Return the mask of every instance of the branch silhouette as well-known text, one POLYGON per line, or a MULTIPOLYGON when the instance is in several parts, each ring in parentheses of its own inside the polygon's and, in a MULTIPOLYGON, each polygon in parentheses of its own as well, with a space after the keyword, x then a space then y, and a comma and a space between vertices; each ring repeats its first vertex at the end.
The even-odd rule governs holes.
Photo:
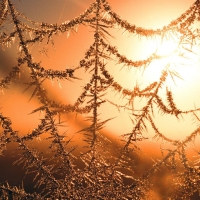
POLYGON ((199 40, 199 28, 194 28, 194 24, 200 21, 200 0, 196 1, 179 17, 160 29, 146 29, 129 23, 112 10, 107 0, 95 0, 83 13, 71 20, 58 24, 53 24, 34 22, 16 9, 11 0, 2 0, 0 8, 0 44, 3 49, 18 44, 17 64, 0 81, 1 96, 6 91, 11 90, 14 84, 21 81, 27 86, 24 91, 31 91, 30 100, 37 100, 37 104, 30 114, 43 112, 43 114, 36 127, 28 133, 20 135, 18 129, 14 131, 12 117, 0 112, 0 153, 2 157, 11 145, 17 145, 16 150, 20 154, 13 163, 23 167, 23 171, 26 176, 30 173, 35 174, 31 183, 34 193, 26 192, 26 185, 21 187, 9 184, 9 180, 0 182, 0 199, 144 199, 153 198, 150 193, 155 189, 155 176, 164 168, 172 179, 172 188, 161 198, 166 199, 187 199, 195 195, 200 196, 200 170, 199 153, 197 149, 195 155, 197 159, 190 160, 187 151, 192 142, 196 142, 200 134, 199 121, 199 114, 200 108, 185 110, 180 109, 172 91, 166 86, 166 82, 170 77, 174 80, 181 76, 168 67, 173 64, 168 62, 161 73, 159 79, 142 88, 137 83, 132 90, 123 86, 107 68, 114 66, 111 61, 115 61, 115 68, 120 64, 128 69, 145 70, 155 61, 167 58, 172 55, 161 55, 157 50, 145 59, 133 61, 126 56, 121 54, 117 47, 108 42, 114 36, 109 32, 111 28, 123 29, 133 35, 149 38, 157 37, 162 41, 167 38, 176 39, 179 47, 173 53, 184 59, 186 52, 194 53, 194 46, 199 40), (77 30, 79 26, 85 26, 94 29, 93 42, 86 51, 84 57, 79 61, 79 65, 73 68, 59 69, 49 69, 34 60, 30 47, 36 45, 45 43, 47 46, 54 43, 53 39, 59 35, 66 33, 70 37, 71 33, 79 34, 77 30), (59 102, 51 99, 49 90, 45 88, 44 83, 55 80, 67 82, 72 80, 76 82, 85 77, 78 77, 78 72, 83 69, 89 74, 89 81, 83 86, 82 90, 73 104, 59 102), (101 119, 101 108, 105 105, 111 105, 119 111, 124 110, 129 115, 132 129, 129 133, 121 133, 121 139, 118 145, 102 132, 112 118, 101 119), (153 116, 156 111, 161 119, 163 115, 173 117, 177 120, 191 114, 198 127, 183 140, 173 139, 161 131, 153 116), (134 174, 137 161, 135 154, 142 153, 140 144, 145 141, 150 141, 149 132, 154 132, 153 141, 161 140, 170 145, 168 149, 161 149, 162 158, 155 160, 148 169, 138 175, 134 174), (65 119, 69 114, 84 114, 85 126, 75 133, 67 133, 65 119), (46 151, 39 151, 39 147, 34 147, 35 142, 39 137, 48 142, 47 151, 50 155, 46 156, 46 151), (121 104, 105 95, 111 91, 120 95, 124 98, 121 104), (74 145, 72 134, 81 134, 83 137, 81 141, 82 147, 78 147, 78 143, 74 145), (29 71, 29 81, 21 80, 20 76, 27 67, 29 71), (146 100, 140 109, 136 109, 134 99, 146 100), (9 23, 14 28, 3 29, 9 23), (161 96, 160 91, 166 89, 165 96, 161 96), (64 126, 65 132, 62 132, 64 126))

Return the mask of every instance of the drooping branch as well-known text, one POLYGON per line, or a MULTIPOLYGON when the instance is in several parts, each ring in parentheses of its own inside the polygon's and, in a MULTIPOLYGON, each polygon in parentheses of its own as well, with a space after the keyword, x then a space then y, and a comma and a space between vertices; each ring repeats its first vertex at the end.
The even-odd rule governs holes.
MULTIPOLYGON (((35 172, 36 185, 44 185, 44 194, 51 198, 70 199, 135 199, 143 199, 150 189, 155 172, 164 164, 174 171, 179 163, 183 168, 182 172, 178 173, 175 182, 183 185, 177 188, 182 197, 191 196, 194 191, 199 191, 199 168, 190 164, 185 149, 191 141, 195 140, 199 134, 199 128, 182 141, 171 139, 160 132, 152 117, 155 107, 162 113, 177 117, 191 113, 195 116, 195 120, 199 123, 199 117, 196 113, 200 108, 184 111, 180 110, 172 92, 166 89, 167 103, 159 93, 164 84, 169 73, 172 77, 178 75, 166 70, 157 81, 149 84, 143 89, 136 84, 132 90, 125 88, 116 81, 107 67, 117 67, 110 65, 109 60, 117 60, 116 65, 123 64, 138 69, 142 67, 147 67, 155 60, 166 57, 154 53, 144 60, 133 61, 120 53, 117 48, 109 43, 110 35, 109 28, 121 28, 134 35, 149 37, 155 36, 163 39, 172 37, 179 41, 177 51, 172 52, 184 58, 186 52, 193 53, 193 47, 199 38, 199 30, 192 27, 194 23, 200 20, 200 2, 197 0, 188 10, 175 20, 161 29, 154 30, 138 27, 129 23, 113 11, 106 0, 97 0, 78 17, 60 24, 52 24, 35 22, 17 11, 10 0, 2 0, 0 11, 0 26, 11 19, 11 24, 15 26, 13 31, 0 32, 0 44, 4 47, 10 46, 18 37, 19 45, 19 55, 16 66, 0 81, 0 92, 9 87, 12 82, 17 81, 24 66, 30 68, 30 81, 26 88, 35 87, 31 97, 36 97, 40 104, 31 113, 43 112, 44 116, 36 127, 28 134, 18 137, 18 132, 13 130, 9 119, 0 114, 0 122, 3 130, 0 136, 0 151, 3 155, 9 143, 18 143, 18 148, 22 153, 18 163, 24 163, 27 172, 35 172), (69 36, 71 33, 75 33, 80 25, 88 26, 94 30, 94 42, 89 48, 76 68, 62 70, 56 65, 56 70, 46 69, 34 60, 29 47, 34 44, 53 41, 53 37, 65 33, 69 36), (139 144, 146 139, 144 132, 149 130, 149 125, 153 128, 155 135, 154 139, 160 139, 172 145, 173 149, 167 149, 167 155, 163 154, 163 158, 154 163, 152 168, 138 177, 134 175, 127 175, 133 172, 133 159, 131 151, 137 149, 139 144), (110 119, 99 120, 100 108, 105 102, 109 102, 119 109, 123 108, 130 113, 133 127, 129 133, 122 135, 122 144, 119 148, 119 152, 110 153, 110 148, 115 148, 114 142, 107 146, 108 139, 100 132, 110 119), (77 79, 74 74, 82 68, 92 76, 83 88, 74 104, 62 104, 49 99, 47 92, 43 87, 44 81, 56 79, 60 80, 77 79), (60 120, 57 124, 57 117, 64 116, 70 112, 74 112, 89 115, 84 119, 91 123, 81 130, 85 136, 83 141, 88 151, 79 154, 80 160, 84 164, 83 168, 76 164, 74 153, 75 148, 69 147, 73 144, 71 139, 66 140, 65 135, 60 133, 60 120), (45 164, 45 158, 38 151, 31 147, 31 141, 46 134, 50 151, 55 156, 47 161, 53 161, 53 165, 45 164), (105 98, 105 94, 110 88, 123 96, 124 105, 120 105, 105 98), (134 105, 135 98, 145 100, 145 104, 142 109, 135 110, 134 105), (188 193, 183 190, 188 190, 188 193)), ((42 195, 28 194, 21 189, 0 184, 0 196, 8 194, 10 199, 16 197, 42 199, 42 195)))
POLYGON ((118 25, 126 30, 130 33, 136 34, 141 36, 150 37, 157 35, 162 36, 160 35, 166 34, 169 32, 172 34, 178 31, 182 33, 184 32, 184 28, 191 26, 194 22, 194 21, 199 19, 199 11, 198 11, 200 3, 199 0, 196 0, 190 8, 178 18, 169 23, 169 25, 163 27, 163 29, 159 29, 155 30, 151 29, 147 29, 133 25, 132 25, 125 20, 124 20, 118 15, 115 12, 114 13, 106 0, 102 0, 105 11, 111 18, 112 21, 108 24, 113 24, 117 23, 118 25))

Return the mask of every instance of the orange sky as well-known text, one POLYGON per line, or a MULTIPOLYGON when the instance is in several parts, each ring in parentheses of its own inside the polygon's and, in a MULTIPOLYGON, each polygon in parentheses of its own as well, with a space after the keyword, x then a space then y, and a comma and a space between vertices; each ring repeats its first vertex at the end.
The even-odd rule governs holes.
MULTIPOLYGON (((161 28, 181 15, 195 1, 191 0, 108 0, 114 11, 131 23, 146 28, 161 28)), ((45 69, 59 69, 74 68, 78 66, 86 51, 93 42, 93 33, 91 28, 80 26, 77 33, 73 34, 68 38, 66 32, 55 39, 55 48, 48 46, 47 56, 38 52, 42 50, 42 46, 37 46, 32 48, 33 56, 36 62, 40 62, 45 69)), ((31 19, 39 22, 43 21, 49 23, 60 23, 72 19, 84 11, 94 0, 36 0, 32 1, 22 0, 12 0, 20 12, 24 13, 31 19)), ((43 117, 43 113, 37 113, 32 115, 28 115, 32 110, 38 107, 38 101, 33 98, 29 103, 32 90, 23 93, 25 86, 21 83, 11 85, 9 90, 4 90, 4 94, 0 95, 0 112, 12 118, 14 130, 20 130, 22 134, 30 133, 32 129, 38 127, 39 119, 43 117)), ((200 95, 196 93, 200 90, 200 84, 198 84, 200 77, 199 63, 193 65, 188 71, 188 67, 178 67, 184 77, 185 81, 176 79, 176 87, 170 79, 167 83, 174 94, 174 98, 177 102, 177 106, 184 110, 190 109, 194 109, 194 105, 200 108, 200 95)), ((154 44, 156 40, 151 41, 144 38, 139 39, 126 32, 122 36, 123 30, 117 30, 111 30, 116 39, 109 38, 112 45, 116 45, 120 53, 125 55, 129 58, 135 60, 140 59, 144 59, 150 55, 155 48, 154 44)), ((83 70, 77 70, 74 75, 83 79, 72 82, 66 81, 60 81, 61 88, 56 80, 52 84, 49 80, 45 85, 49 90, 49 96, 59 102, 73 104, 89 79, 85 75, 83 70)), ((154 63, 144 74, 123 68, 117 65, 110 65, 108 69, 118 82, 126 88, 132 89, 137 82, 143 88, 160 76, 155 77, 156 71, 162 63, 154 63)), ((183 119, 177 120, 173 117, 159 115, 155 112, 155 120, 162 132, 172 139, 183 139, 198 126, 190 115, 183 119)), ((107 103, 100 109, 101 113, 100 118, 105 119, 112 117, 117 117, 108 123, 106 128, 102 132, 107 134, 109 137, 116 136, 116 143, 118 143, 119 135, 132 131, 132 126, 130 118, 131 114, 123 111, 119 112, 116 108, 108 103, 107 103)), ((0 78, 5 76, 10 71, 6 69, 16 66, 16 45, 10 49, 8 48, 4 51, 0 50, 0 78)), ((143 148, 146 153, 143 159, 150 158, 148 154, 157 156, 158 151, 160 155, 160 143, 150 139, 155 135, 150 127, 149 132, 143 135, 151 140, 143 144, 143 148)), ((74 133, 85 126, 83 120, 85 115, 77 117, 72 114, 66 116, 67 126, 68 133, 74 133)), ((120 96, 109 90, 107 98, 121 104, 123 101, 120 96)), ((21 74, 21 80, 29 81, 27 74, 28 70, 24 69, 24 73, 21 74)), ((138 109, 142 103, 137 99, 135 105, 138 109)), ((160 93, 165 99, 165 87, 160 93)), ((80 141, 80 135, 76 135, 76 139, 80 141)), ((199 61, 197 57, 191 61, 199 61)), ((149 166, 143 166, 144 168, 149 166)))
MULTIPOLYGON (((161 28, 172 20, 180 16, 193 2, 193 0, 147 0, 117 0, 119 1, 110 0, 108 1, 115 12, 119 14, 122 18, 127 20, 131 23, 146 28, 161 28)), ((83 57, 85 52, 93 42, 93 33, 91 28, 79 26, 77 34, 71 34, 69 38, 64 34, 55 39, 55 49, 48 47, 47 55, 37 53, 43 48, 37 47, 32 49, 36 61, 42 61, 42 66, 46 68, 61 69, 72 68, 78 66, 79 62, 83 57)), ((31 19, 39 22, 43 21, 49 23, 60 23, 71 19, 86 9, 93 0, 61 0, 56 3, 52 0, 38 1, 13 0, 12 2, 15 4, 19 11, 25 14, 31 19)), ((26 131, 31 131, 32 128, 36 126, 38 121, 32 120, 38 118, 39 115, 27 116, 25 112, 20 111, 20 107, 23 106, 25 111, 30 112, 38 103, 33 100, 28 103, 30 93, 26 93, 20 98, 21 92, 20 87, 15 86, 12 91, 4 91, 5 95, 2 99, 4 99, 2 105, 8 115, 16 114, 15 125, 17 128, 26 121, 26 131), (14 97, 17 104, 17 109, 14 105, 12 101, 14 97), (21 119, 19 116, 25 116, 21 119), (7 106, 12 109, 10 111, 7 106)), ((139 40, 126 32, 122 35, 123 30, 116 30, 112 31, 116 39, 110 39, 112 45, 116 45, 120 53, 127 55, 127 57, 134 60, 139 59, 145 59, 151 53, 153 48, 151 42, 144 39, 139 40)), ((194 109, 194 104, 200 107, 200 95, 196 96, 196 91, 200 89, 196 82, 200 77, 196 75, 196 66, 191 75, 186 77, 192 78, 193 84, 189 87, 182 81, 177 80, 181 87, 173 86, 170 81, 171 90, 173 90, 178 103, 181 109, 194 109), (186 99, 189 94, 190 98, 183 102, 182 99, 186 99), (179 88, 185 88, 182 90, 179 88)), ((175 139, 184 139, 188 132, 192 131, 197 126, 193 122, 191 118, 186 117, 186 120, 181 120, 174 123, 174 118, 164 117, 160 118, 159 115, 156 120, 162 131, 175 139)), ((87 78, 80 81, 76 81, 72 83, 66 82, 60 82, 62 89, 59 86, 58 82, 54 81, 52 88, 51 82, 47 83, 51 89, 50 97, 54 98, 56 96, 57 101, 68 102, 73 104, 85 83, 89 80, 87 78)), ((102 118, 117 117, 116 119, 108 123, 108 130, 114 135, 119 135, 123 132, 130 132, 132 128, 129 117, 126 112, 119 113, 111 104, 104 104, 102 111, 102 118)), ((132 89, 136 81, 144 87, 154 80, 152 74, 147 73, 140 79, 141 74, 135 77, 135 72, 124 69, 120 71, 121 66, 114 66, 114 68, 109 68, 110 71, 121 84, 125 87, 132 89), (150 80, 146 79, 150 76, 150 80), (135 79, 133 81, 133 75, 135 79)), ((8 57, 11 67, 16 63, 13 53, 16 49, 13 49, 4 51, 3 55, 8 57)), ((83 70, 79 70, 74 75, 83 78, 84 78, 83 70)), ((116 99, 115 92, 114 95, 107 96, 112 99, 116 99)), ((68 120, 75 121, 75 118, 70 120, 68 116, 68 120)), ((154 136, 150 133, 150 137, 154 136)))

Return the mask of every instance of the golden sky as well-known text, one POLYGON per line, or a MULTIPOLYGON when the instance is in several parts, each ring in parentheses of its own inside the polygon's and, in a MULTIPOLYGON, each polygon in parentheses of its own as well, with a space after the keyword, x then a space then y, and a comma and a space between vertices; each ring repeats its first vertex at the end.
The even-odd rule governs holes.
MULTIPOLYGON (((165 63, 174 59, 177 65, 170 68, 174 70, 178 71, 184 80, 176 78, 174 83, 172 79, 167 80, 166 84, 159 93, 162 98, 166 100, 166 87, 172 91, 177 107, 183 110, 195 109, 195 107, 200 107, 200 84, 198 84, 200 79, 200 56, 190 53, 186 54, 192 59, 187 59, 179 60, 173 53, 177 46, 175 41, 167 40, 161 46, 158 51, 161 54, 172 54, 169 59, 165 59, 153 62, 145 71, 125 68, 113 61, 107 65, 108 70, 123 87, 132 90, 137 83, 143 89, 153 82, 158 80, 160 76, 161 70, 165 68, 165 63)), ((173 20, 177 18, 191 6, 194 0, 108 0, 113 10, 123 18, 132 24, 140 27, 157 29, 167 25, 173 20)), ((92 28, 81 25, 77 28, 77 33, 64 34, 54 38, 55 46, 41 44, 34 47, 30 47, 36 62, 40 62, 45 69, 58 69, 63 70, 67 68, 76 68, 91 44, 94 42, 93 35, 94 33, 92 28)), ((0 111, 6 116, 10 117, 13 122, 13 130, 20 130, 20 134, 26 134, 31 132, 38 124, 44 113, 29 114, 39 106, 38 101, 34 98, 29 102, 33 89, 23 92, 26 87, 23 83, 31 81, 28 76, 29 70, 25 68, 20 77, 21 82, 10 85, 10 89, 3 91, 0 96, 0 111)), ((34 21, 52 23, 61 23, 72 19, 84 11, 95 0, 36 0, 32 1, 22 0, 12 0, 18 10, 34 21)), ((115 39, 107 37, 112 45, 117 46, 119 52, 132 60, 145 59, 154 52, 156 48, 160 46, 161 41, 157 38, 147 39, 132 35, 122 29, 117 29, 110 30, 115 39)), ((91 74, 85 74, 83 69, 75 71, 75 76, 83 80, 65 81, 46 81, 43 87, 48 88, 50 98, 62 103, 72 104, 76 101, 84 86, 88 81, 91 74)), ((154 120, 158 126, 159 130, 167 137, 174 139, 183 139, 189 135, 198 126, 191 115, 181 117, 177 120, 174 116, 161 115, 159 111, 155 109, 155 116, 154 120)), ((133 125, 131 122, 132 113, 122 110, 118 111, 114 106, 109 103, 105 103, 100 110, 101 113, 100 118, 103 120, 114 117, 114 119, 108 122, 106 128, 101 131, 108 136, 114 138, 117 144, 120 135, 131 132, 133 125)), ((0 50, 0 78, 4 77, 17 62, 16 58, 17 54, 17 49, 14 44, 13 47, 0 50)), ((72 135, 87 125, 84 121, 86 115, 80 115, 70 114, 64 117, 67 122, 67 127, 64 131, 72 135)), ((143 135, 151 139, 141 147, 147 152, 152 155, 160 152, 160 143, 151 140, 155 134, 152 129, 148 127, 148 131, 143 135)), ((107 92, 106 98, 111 101, 118 104, 124 104, 125 100, 118 94, 111 90, 107 92)), ((139 109, 144 106, 145 100, 135 99, 134 109, 139 109)), ((80 144, 80 135, 74 135, 80 144)), ((199 47, 194 50, 198 53, 199 47)), ((200 113, 196 114, 200 117, 200 113)), ((146 159, 146 157, 140 159, 146 159)))
MULTIPOLYGON (((181 15, 195 1, 191 0, 130 0, 122 1, 108 0, 114 11, 132 24, 146 28, 161 28, 181 15)), ((55 39, 55 47, 36 46, 32 48, 34 59, 47 69, 60 69, 73 68, 77 67, 84 54, 93 41, 93 31, 91 27, 79 26, 76 33, 71 33, 69 37, 65 34, 61 35, 55 39), (48 48, 47 52, 42 54, 43 47, 48 48)), ((61 0, 57 1, 51 0, 40 1, 12 0, 18 10, 26 15, 34 21, 52 23, 61 23, 77 16, 90 6, 93 0, 61 0)), ((184 80, 176 79, 176 86, 171 79, 167 83, 175 96, 175 101, 177 101, 177 106, 184 110, 190 109, 194 109, 194 105, 200 108, 200 96, 195 91, 199 91, 200 87, 197 83, 200 77, 199 65, 198 61, 199 57, 194 57, 189 61, 179 61, 184 63, 188 62, 186 66, 180 65, 175 67, 180 73, 184 80)), ((31 132, 31 129, 37 125, 38 121, 38 115, 27 116, 27 110, 29 114, 37 105, 37 101, 32 100, 28 103, 29 95, 32 93, 27 92, 22 95, 22 90, 20 86, 15 85, 11 91, 6 90, 4 93, 2 106, 7 114, 13 116, 14 125, 18 128, 26 121, 25 131, 31 132), (22 105, 24 108, 23 112, 21 109, 22 105), (16 108, 15 104, 19 105, 16 108)), ((116 29, 111 31, 115 39, 109 38, 112 44, 117 46, 120 53, 125 55, 129 58, 135 60, 140 59, 144 59, 150 55, 160 43, 159 39, 153 38, 154 39, 139 38, 121 30, 116 29)), ((109 70, 118 82, 122 84, 125 88, 132 89, 137 82, 143 89, 150 83, 157 80, 164 65, 162 62, 154 62, 144 73, 133 69, 129 70, 116 65, 109 66, 109 70)), ((84 80, 78 80, 71 83, 61 81, 47 82, 45 86, 50 88, 50 97, 54 98, 58 101, 72 104, 77 98, 81 91, 83 86, 87 83, 88 79, 83 70, 78 70, 74 75, 84 80)), ((161 116, 156 113, 155 121, 159 124, 160 130, 169 137, 175 139, 184 139, 196 126, 191 117, 177 120, 173 117, 161 116)), ((111 132, 112 135, 118 135, 131 131, 132 127, 129 114, 123 110, 119 113, 116 108, 108 103, 103 106, 101 118, 117 117, 114 120, 109 122, 106 131, 111 132)), ((15 47, 2 52, 1 60, 5 63, 9 63, 9 67, 15 65, 16 61, 14 55, 15 47), (6 56, 8 61, 5 61, 6 56)), ((170 41, 166 41, 164 46, 159 49, 161 53, 166 54, 171 53, 176 46, 170 41)), ((108 100, 120 99, 120 95, 112 94, 109 90, 108 100)), ((66 118, 71 122, 77 120, 71 116, 66 118)), ((135 106, 139 108, 142 103, 136 100, 135 106)), ((165 87, 161 94, 165 99, 165 87)), ((125 100, 117 100, 117 103, 123 103, 125 100)), ((29 78, 25 74, 21 77, 29 78)), ((4 67, 2 72, 7 71, 4 67)), ((154 135, 150 133, 147 137, 154 135)))

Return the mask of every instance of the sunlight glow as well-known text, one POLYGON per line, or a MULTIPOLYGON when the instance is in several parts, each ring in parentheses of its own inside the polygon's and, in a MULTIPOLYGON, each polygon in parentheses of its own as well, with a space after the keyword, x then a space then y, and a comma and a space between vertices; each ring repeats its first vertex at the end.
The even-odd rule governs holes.
MULTIPOLYGON (((162 88, 159 92, 160 97, 166 100, 166 87, 173 93, 175 102, 177 107, 182 110, 186 110, 195 109, 195 106, 199 106, 200 99, 196 92, 200 90, 199 84, 197 84, 200 78, 199 61, 199 57, 197 53, 199 49, 198 45, 194 46, 191 48, 189 44, 180 44, 173 39, 165 39, 158 38, 146 41, 146 44, 143 49, 145 55, 149 54, 149 56, 154 53, 162 58, 156 59, 147 66, 145 68, 140 75, 140 78, 138 78, 139 73, 131 75, 137 77, 139 86, 140 84, 142 89, 154 82, 159 82, 162 71, 167 69, 170 74, 167 78, 166 82, 162 88)), ((156 110, 155 117, 157 122, 158 122, 160 130, 163 134, 172 139, 183 139, 190 134, 191 130, 196 128, 196 125, 192 123, 192 119, 190 118, 187 120, 180 119, 176 121, 171 122, 171 116, 164 116, 160 117, 160 112, 156 110), (169 126, 166 126, 166 122, 170 124, 169 126)), ((164 104, 168 105, 167 100, 164 104)))
POLYGON ((154 81, 158 81, 161 74, 162 70, 167 69, 171 72, 174 79, 175 80, 168 81, 167 83, 171 86, 177 83, 175 82, 177 81, 184 80, 185 84, 187 84, 189 88, 189 82, 193 82, 193 80, 192 79, 197 69, 197 64, 199 59, 196 53, 187 45, 178 44, 175 40, 169 39, 171 40, 165 39, 163 40, 159 39, 154 40, 156 41, 147 42, 146 46, 145 51, 149 52, 154 53, 159 56, 161 56, 161 59, 154 60, 149 66, 148 65, 144 71, 144 76, 143 78, 149 82, 147 83, 150 83, 154 81))

